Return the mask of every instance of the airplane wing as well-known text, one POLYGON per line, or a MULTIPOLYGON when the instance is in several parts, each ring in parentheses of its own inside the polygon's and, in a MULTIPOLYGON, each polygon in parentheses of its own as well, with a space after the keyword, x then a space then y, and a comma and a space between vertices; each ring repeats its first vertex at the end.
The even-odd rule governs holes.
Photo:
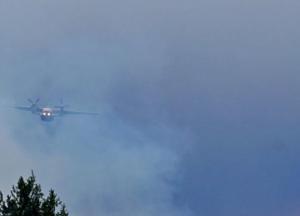
POLYGON ((13 108, 23 111, 31 112, 35 114, 39 114, 40 111, 41 113, 41 109, 39 108, 34 109, 30 107, 16 106, 13 108))
POLYGON ((98 113, 84 112, 70 111, 64 110, 63 113, 65 115, 100 115, 98 113))
POLYGON ((33 110, 29 107, 15 106, 14 108, 19 110, 26 111, 31 111, 33 110))

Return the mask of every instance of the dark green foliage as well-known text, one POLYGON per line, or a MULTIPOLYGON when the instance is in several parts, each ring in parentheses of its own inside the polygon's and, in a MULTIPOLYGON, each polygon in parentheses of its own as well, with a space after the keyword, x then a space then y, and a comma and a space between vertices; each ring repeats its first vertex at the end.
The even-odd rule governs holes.
POLYGON ((10 195, 7 196, 5 200, 1 191, 0 192, 0 216, 69 216, 65 206, 59 199, 53 190, 51 190, 45 199, 40 185, 36 183, 35 177, 32 172, 32 174, 26 181, 21 176, 16 186, 13 186, 10 195))

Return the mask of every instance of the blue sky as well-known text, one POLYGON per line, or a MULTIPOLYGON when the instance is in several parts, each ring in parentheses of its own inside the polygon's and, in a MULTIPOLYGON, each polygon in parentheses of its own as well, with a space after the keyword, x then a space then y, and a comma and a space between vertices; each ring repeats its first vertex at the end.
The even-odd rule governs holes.
POLYGON ((66 203, 72 215, 146 216, 150 215, 191 216, 197 215, 214 216, 299 215, 300 190, 298 181, 300 173, 298 156, 300 152, 299 113, 300 108, 299 41, 298 15, 299 1, 264 0, 244 1, 176 1, 144 1, 130 0, 120 1, 70 0, 34 1, 0 0, 0 100, 1 106, 0 121, 0 189, 7 192, 20 175, 29 175, 32 168, 46 190, 52 186, 66 203), (29 97, 40 97, 43 105, 55 104, 62 98, 75 109, 100 112, 100 117, 66 118, 45 125, 35 116, 14 111, 8 107, 15 105, 24 105, 29 97))

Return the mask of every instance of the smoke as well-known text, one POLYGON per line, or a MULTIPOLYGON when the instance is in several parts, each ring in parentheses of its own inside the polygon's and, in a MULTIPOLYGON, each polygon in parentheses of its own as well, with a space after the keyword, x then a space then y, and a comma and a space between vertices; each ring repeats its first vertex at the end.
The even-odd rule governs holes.
POLYGON ((1 189, 8 191, 19 175, 27 175, 32 168, 45 189, 54 187, 74 215, 261 215, 292 215, 298 211, 299 145, 299 64, 297 58, 299 54, 298 2, 262 1, 245 2, 232 0, 228 1, 160 1, 142 2, 134 0, 118 1, 35 1, 1 0, 0 5, 0 95, 1 99, 0 146, 1 189), (66 117, 46 125, 30 113, 17 112, 9 107, 16 105, 25 105, 28 97, 41 97, 41 105, 52 105, 58 103, 61 98, 75 110, 100 112, 100 117, 66 117))
MULTIPOLYGON (((1 190, 8 192, 10 187, 20 175, 28 175, 33 170, 45 191, 53 187, 67 205, 71 215, 191 215, 191 211, 184 205, 177 206, 175 202, 177 179, 181 178, 179 171, 180 156, 177 150, 171 148, 171 141, 158 135, 167 131, 167 125, 154 118, 158 110, 148 112, 145 108, 155 102, 152 91, 156 84, 156 78, 163 70, 165 62, 165 48, 158 36, 147 35, 147 31, 139 30, 142 24, 135 20, 137 15, 130 15, 131 11, 119 9, 112 16, 109 11, 117 9, 109 2, 103 8, 101 3, 91 1, 86 3, 78 1, 51 2, 43 1, 13 1, 7 2, 1 1, 0 6, 1 81, 1 167, 1 190), (41 97, 41 105, 54 105, 61 98, 78 110, 100 112, 100 117, 68 117, 49 123, 44 123, 29 113, 23 113, 10 109, 14 105, 25 105, 28 97, 41 97), (122 16, 129 17, 125 21, 122 16)), ((146 13, 147 8, 141 5, 146 13)), ((133 13, 140 13, 137 9, 133 13)))

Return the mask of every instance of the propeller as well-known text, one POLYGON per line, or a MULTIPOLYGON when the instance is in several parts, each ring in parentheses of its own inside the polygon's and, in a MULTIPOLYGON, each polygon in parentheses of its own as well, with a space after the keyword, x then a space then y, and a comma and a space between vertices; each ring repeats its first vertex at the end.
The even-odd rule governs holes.
POLYGON ((37 105, 40 100, 38 97, 34 102, 31 98, 28 98, 27 101, 32 105, 29 107, 22 107, 18 106, 14 108, 27 111, 31 111, 32 113, 36 113, 39 109, 38 105, 37 105))
POLYGON ((27 99, 30 104, 31 102, 32 106, 36 106, 40 100, 40 98, 37 98, 34 102, 33 100, 29 98, 30 99, 27 99))
POLYGON ((61 100, 60 98, 60 105, 57 105, 53 107, 58 108, 62 110, 67 107, 69 107, 69 105, 65 105, 62 98, 61 100))

